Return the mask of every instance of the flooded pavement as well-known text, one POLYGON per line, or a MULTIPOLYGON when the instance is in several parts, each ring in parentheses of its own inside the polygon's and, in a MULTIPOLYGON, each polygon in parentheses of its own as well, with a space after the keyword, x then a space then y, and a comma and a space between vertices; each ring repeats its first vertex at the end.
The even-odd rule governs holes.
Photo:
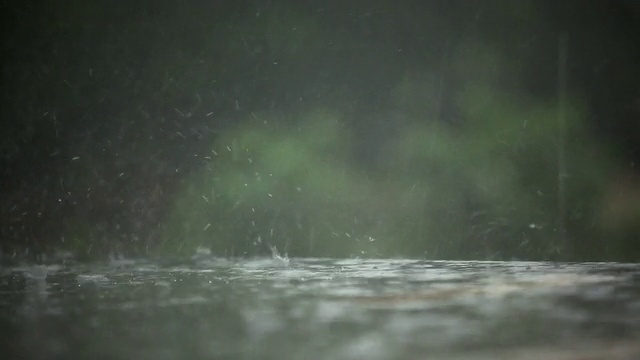
POLYGON ((400 359, 640 359, 640 264, 443 261, 328 259, 269 259, 235 260, 203 257, 186 263, 163 264, 145 260, 92 264, 4 267, 0 275, 0 327, 4 359, 400 359))

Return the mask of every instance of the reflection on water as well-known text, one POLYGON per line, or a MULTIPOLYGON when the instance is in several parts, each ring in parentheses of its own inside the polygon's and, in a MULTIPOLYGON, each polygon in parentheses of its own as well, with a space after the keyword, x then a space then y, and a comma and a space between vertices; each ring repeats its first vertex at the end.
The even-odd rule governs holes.
POLYGON ((0 344, 12 358, 43 359, 424 359, 599 359, 635 359, 640 357, 640 265, 596 263, 568 264, 509 262, 452 262, 448 261, 289 259, 284 258, 240 260, 219 259, 207 255, 182 263, 163 264, 147 261, 120 261, 107 264, 84 264, 3 268, 0 275, 0 332, 6 335, 0 344))

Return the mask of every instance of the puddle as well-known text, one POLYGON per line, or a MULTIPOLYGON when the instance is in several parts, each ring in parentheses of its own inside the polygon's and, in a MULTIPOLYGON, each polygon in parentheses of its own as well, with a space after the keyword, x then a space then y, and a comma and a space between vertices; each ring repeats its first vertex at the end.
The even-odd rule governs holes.
POLYGON ((409 359, 635 359, 640 357, 640 265, 599 263, 559 264, 554 263, 331 259, 219 259, 203 254, 191 262, 166 266, 148 261, 122 260, 105 264, 4 267, 0 274, 0 331, 9 335, 2 347, 8 350, 9 358, 44 359, 74 359, 93 358, 116 359, 409 359))

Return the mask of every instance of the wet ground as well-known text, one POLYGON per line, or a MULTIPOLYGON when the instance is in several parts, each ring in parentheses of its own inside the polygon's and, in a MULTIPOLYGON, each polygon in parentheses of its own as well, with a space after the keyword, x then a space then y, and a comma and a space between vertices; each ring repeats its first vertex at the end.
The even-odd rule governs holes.
POLYGON ((230 260, 204 256, 189 262, 169 264, 144 260, 89 264, 3 267, 0 276, 0 343, 4 359, 372 359, 640 359, 640 265, 604 263, 468 262, 396 260, 274 259, 230 260))

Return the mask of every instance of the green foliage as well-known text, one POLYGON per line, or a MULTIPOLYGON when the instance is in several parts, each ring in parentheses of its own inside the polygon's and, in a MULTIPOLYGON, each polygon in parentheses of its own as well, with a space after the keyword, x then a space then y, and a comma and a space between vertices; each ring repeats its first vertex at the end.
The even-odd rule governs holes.
MULTIPOLYGON (((195 175, 179 197, 165 232, 168 242, 176 238, 190 251, 199 246, 208 246, 222 254, 264 254, 270 244, 297 256, 402 256, 476 258, 498 257, 543 258, 556 256, 559 251, 556 232, 557 140, 553 107, 525 102, 494 89, 466 93, 468 116, 472 119, 463 133, 443 124, 413 121, 388 138, 376 171, 363 171, 352 165, 352 136, 339 115, 324 110, 309 112, 297 126, 280 127, 275 124, 289 123, 267 112, 228 131, 213 144, 211 166, 195 175)), ((583 206, 594 201, 595 190, 602 186, 607 162, 588 135, 575 119, 570 121, 568 150, 571 176, 569 180, 569 226, 574 230, 586 227, 593 219, 592 209, 583 206)), ((571 111, 571 118, 579 118, 579 111, 571 111)))
MULTIPOLYGON (((455 7, 437 2, 416 2, 405 7, 375 1, 362 8, 348 2, 327 2, 321 9, 303 2, 212 2, 202 10, 176 14, 170 6, 144 10, 133 20, 120 20, 138 5, 98 6, 77 4, 53 8, 46 39, 34 40, 34 49, 46 48, 51 54, 34 66, 24 66, 24 75, 42 67, 42 74, 30 75, 43 89, 26 87, 17 76, 9 87, 23 89, 16 99, 33 99, 31 106, 15 106, 26 112, 30 129, 44 113, 53 131, 16 131, 1 147, 12 153, 20 141, 30 144, 43 137, 48 145, 32 157, 50 159, 43 169, 56 169, 47 185, 53 199, 64 199, 66 245, 84 253, 95 247, 97 236, 114 247, 149 248, 158 253, 191 253, 202 245, 220 255, 269 254, 269 244, 293 256, 388 256, 450 258, 592 259, 623 254, 634 245, 634 227, 626 222, 612 231, 601 225, 602 199, 615 168, 611 148, 601 139, 596 139, 586 117, 592 110, 581 91, 569 89, 564 128, 559 127, 556 97, 556 32, 538 1, 498 1, 455 7), (566 174, 559 174, 560 144, 565 150, 566 174), (561 221, 567 227, 567 243, 556 229, 561 221), (562 196, 557 189, 561 180, 567 189, 562 196), (560 214, 560 201, 566 201, 564 219, 560 214), (123 232, 135 239, 127 245, 123 232)), ((582 60, 569 53, 575 67, 582 60)), ((634 208, 619 216, 635 216, 634 208)), ((577 30, 572 36, 590 38, 577 30)))

